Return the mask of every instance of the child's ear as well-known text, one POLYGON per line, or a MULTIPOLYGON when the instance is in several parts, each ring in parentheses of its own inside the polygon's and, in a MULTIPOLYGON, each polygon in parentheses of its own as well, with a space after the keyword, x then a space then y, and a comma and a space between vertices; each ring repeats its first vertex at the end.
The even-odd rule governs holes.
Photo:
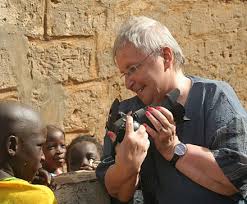
POLYGON ((6 146, 8 154, 11 156, 15 156, 18 146, 18 138, 16 136, 12 135, 10 135, 7 140, 6 146))

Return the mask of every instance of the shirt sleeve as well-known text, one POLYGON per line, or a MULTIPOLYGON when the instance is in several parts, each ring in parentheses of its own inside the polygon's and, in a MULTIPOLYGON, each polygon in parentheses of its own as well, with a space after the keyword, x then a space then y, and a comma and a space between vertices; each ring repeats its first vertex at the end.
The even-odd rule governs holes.
POLYGON ((240 192, 245 199, 247 195, 247 115, 246 111, 241 104, 234 91, 230 85, 226 83, 220 83, 215 90, 215 92, 211 92, 211 97, 209 97, 207 103, 210 104, 207 110, 207 124, 206 128, 207 135, 210 139, 209 148, 213 154, 218 164, 224 173, 232 183, 240 192))
MULTIPOLYGON (((115 159, 113 155, 112 154, 113 150, 112 152, 113 145, 112 142, 108 136, 105 136, 104 141, 103 157, 101 159, 101 163, 97 166, 96 171, 96 175, 99 181, 103 184, 105 184, 105 175, 109 167, 115 163, 115 159)), ((133 201, 127 202, 121 202, 115 198, 111 197, 110 196, 111 202, 111 204, 132 204, 133 201)))
POLYGON ((247 119, 245 118, 235 117, 230 121, 216 131, 216 135, 212 144, 211 150, 218 164, 224 173, 229 179, 233 184, 240 192, 244 198, 247 196, 247 119))

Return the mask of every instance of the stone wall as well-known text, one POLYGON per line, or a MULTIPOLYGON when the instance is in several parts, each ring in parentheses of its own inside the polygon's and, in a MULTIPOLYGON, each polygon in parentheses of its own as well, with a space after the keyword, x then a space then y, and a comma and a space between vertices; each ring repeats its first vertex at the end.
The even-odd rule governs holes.
POLYGON ((187 58, 185 73, 198 75, 225 80, 234 87, 243 104, 247 109, 247 85, 245 81, 247 77, 247 0, 241 0, 104 0, 0 0, 0 99, 10 99, 19 100, 32 105, 41 111, 47 122, 56 124, 65 129, 67 143, 75 136, 79 134, 95 134, 98 138, 102 139, 106 117, 112 101, 117 97, 121 99, 128 98, 132 94, 126 90, 111 57, 111 49, 118 26, 130 15, 145 15, 156 19, 167 25, 182 47, 187 58))
POLYGON ((102 185, 97 181, 96 177, 95 172, 91 171, 79 171, 75 172, 71 172, 62 174, 58 176, 54 177, 54 183, 56 187, 54 188, 54 192, 56 197, 59 204, 110 204, 110 199, 106 192, 106 191, 102 185))

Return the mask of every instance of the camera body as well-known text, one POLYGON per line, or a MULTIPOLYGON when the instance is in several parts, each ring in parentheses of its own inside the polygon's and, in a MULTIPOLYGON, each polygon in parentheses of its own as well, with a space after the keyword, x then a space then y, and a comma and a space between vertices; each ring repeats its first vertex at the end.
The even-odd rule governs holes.
MULTIPOLYGON (((153 107, 160 106, 164 107, 170 111, 173 115, 175 123, 177 124, 182 123, 189 120, 185 115, 185 110, 183 106, 179 103, 177 101, 178 96, 179 98, 180 93, 179 89, 174 89, 174 90, 168 93, 160 104, 152 104, 147 107, 142 108, 138 110, 131 114, 133 118, 134 131, 138 129, 140 125, 145 123, 149 126, 153 128, 155 127, 152 124, 146 116, 146 112, 148 107, 153 107)), ((121 143, 124 137, 125 133, 126 118, 126 114, 121 112, 118 112, 118 108, 119 102, 116 98, 111 108, 107 124, 106 126, 107 130, 109 130, 113 132, 117 135, 116 142, 121 143)))

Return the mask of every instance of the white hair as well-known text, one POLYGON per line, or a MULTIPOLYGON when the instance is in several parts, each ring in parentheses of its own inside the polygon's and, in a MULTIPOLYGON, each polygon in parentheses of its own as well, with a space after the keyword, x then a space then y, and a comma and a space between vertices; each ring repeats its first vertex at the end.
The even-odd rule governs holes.
POLYGON ((171 34, 167 27, 163 25, 159 22, 150 18, 144 16, 136 17, 134 16, 124 23, 122 25, 119 31, 114 44, 113 51, 113 57, 115 58, 117 51, 125 46, 129 42, 133 44, 137 49, 139 49, 145 53, 149 53, 153 51, 159 50, 164 47, 169 47, 173 52, 175 60, 175 64, 180 65, 185 64, 185 59, 181 49, 177 42, 171 34))

